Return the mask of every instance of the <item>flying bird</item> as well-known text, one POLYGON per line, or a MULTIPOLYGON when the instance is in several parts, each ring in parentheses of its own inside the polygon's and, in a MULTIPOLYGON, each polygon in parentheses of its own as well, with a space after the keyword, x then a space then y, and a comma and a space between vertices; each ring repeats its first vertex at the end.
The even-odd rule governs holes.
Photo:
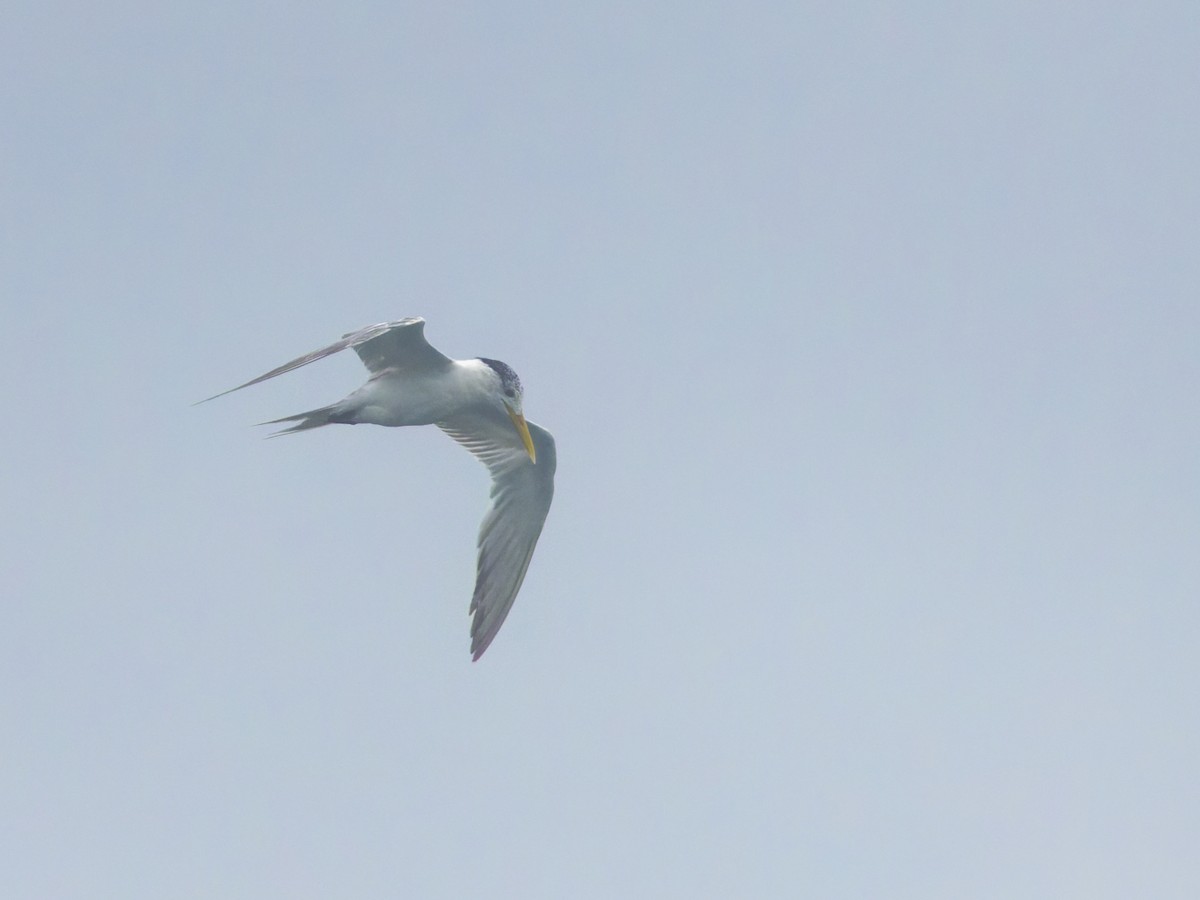
POLYGON ((549 432, 523 417, 523 387, 515 371, 503 362, 486 358, 453 360, 432 347, 423 336, 424 319, 415 317, 369 326, 345 335, 341 340, 293 360, 201 403, 267 380, 352 347, 370 373, 367 382, 338 403, 260 424, 294 423, 270 436, 295 433, 333 424, 373 424, 391 427, 436 425, 480 460, 492 474, 491 504, 479 530, 476 584, 470 606, 472 658, 477 661, 497 635, 521 586, 552 501, 556 463, 555 441, 549 432))

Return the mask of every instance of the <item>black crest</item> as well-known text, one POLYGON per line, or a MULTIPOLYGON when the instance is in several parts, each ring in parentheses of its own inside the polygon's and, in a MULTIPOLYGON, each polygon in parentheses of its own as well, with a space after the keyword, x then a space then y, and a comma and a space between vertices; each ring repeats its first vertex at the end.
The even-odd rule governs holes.
POLYGON ((513 369, 505 363, 500 361, 482 357, 478 359, 494 370, 501 379, 502 386, 505 392, 522 393, 522 386, 519 377, 513 369))

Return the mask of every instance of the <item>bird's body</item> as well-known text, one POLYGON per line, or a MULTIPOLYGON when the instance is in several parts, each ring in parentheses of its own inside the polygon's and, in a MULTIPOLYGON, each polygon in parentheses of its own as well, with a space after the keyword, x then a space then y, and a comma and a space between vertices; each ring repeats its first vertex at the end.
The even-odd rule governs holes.
POLYGON ((492 504, 480 528, 477 576, 472 604, 472 655, 477 660, 498 632, 521 585, 552 500, 557 453, 551 433, 523 419, 522 386, 515 372, 504 363, 489 359, 452 360, 434 349, 423 338, 424 319, 411 318, 364 328, 344 336, 342 340, 294 360, 225 393, 252 385, 352 347, 371 373, 367 383, 337 403, 263 424, 295 423, 275 434, 288 434, 333 424, 373 424, 391 427, 437 425, 476 456, 492 473, 492 504))

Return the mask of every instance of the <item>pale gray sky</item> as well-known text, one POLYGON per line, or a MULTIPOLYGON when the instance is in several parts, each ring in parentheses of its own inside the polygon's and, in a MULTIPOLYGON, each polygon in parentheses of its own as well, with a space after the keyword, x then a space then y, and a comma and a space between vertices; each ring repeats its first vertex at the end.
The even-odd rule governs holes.
POLYGON ((1200 719, 1199 423, 1200 12, 1194 3, 16 3, 0 23, 0 287, 5 295, 0 545, 0 892, 9 897, 461 897, 1190 898, 1200 895, 1200 719), (526 382, 526 412, 559 440, 557 500, 515 611, 481 663, 469 662, 467 610, 487 474, 434 429, 335 428, 268 443, 248 425, 338 399, 364 377, 349 355, 195 409, 188 404, 368 323, 412 315, 444 353, 504 359, 526 382))

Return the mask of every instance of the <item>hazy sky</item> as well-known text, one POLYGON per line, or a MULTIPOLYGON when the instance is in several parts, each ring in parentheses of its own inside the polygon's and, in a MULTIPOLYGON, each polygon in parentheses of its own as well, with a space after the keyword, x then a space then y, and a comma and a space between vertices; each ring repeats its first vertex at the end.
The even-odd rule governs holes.
POLYGON ((0 271, 4 329, 0 560, 0 894, 16 898, 696 898, 1193 898, 1200 895, 1200 473, 1200 179, 1200 8, 1194 3, 18 3, 0 21, 0 271), (430 342, 453 357, 498 357, 522 375, 527 415, 557 435, 557 499, 514 612, 480 663, 467 653, 475 535, 487 502, 487 472, 436 429, 335 428, 270 442, 249 425, 339 399, 365 376, 352 354, 197 408, 189 405, 365 324, 424 315, 430 342))

